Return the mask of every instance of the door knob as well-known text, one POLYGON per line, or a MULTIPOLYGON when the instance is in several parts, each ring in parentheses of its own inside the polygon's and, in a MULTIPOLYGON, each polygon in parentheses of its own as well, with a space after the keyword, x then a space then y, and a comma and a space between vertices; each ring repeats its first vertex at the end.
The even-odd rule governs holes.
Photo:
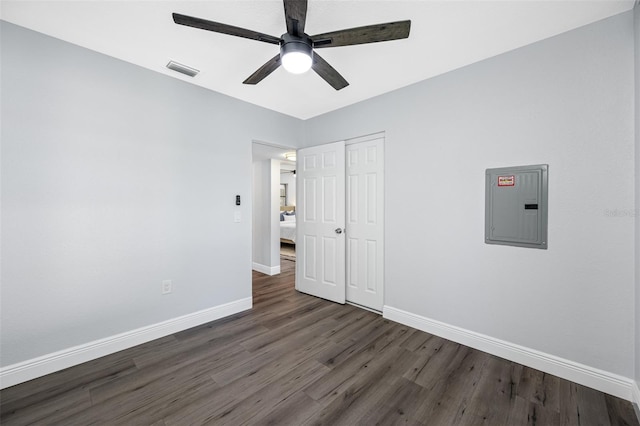
POLYGON ((340 234, 344 231, 340 228, 336 228, 335 231, 336 234, 340 234))

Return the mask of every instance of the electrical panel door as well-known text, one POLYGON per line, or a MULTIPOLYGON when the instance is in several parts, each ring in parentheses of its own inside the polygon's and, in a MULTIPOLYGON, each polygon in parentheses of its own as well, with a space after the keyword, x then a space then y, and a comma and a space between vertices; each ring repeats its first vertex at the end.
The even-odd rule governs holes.
POLYGON ((548 165, 534 165, 528 166, 486 169, 485 229, 485 243, 490 244, 497 244, 544 249, 548 246, 547 237, 548 165))

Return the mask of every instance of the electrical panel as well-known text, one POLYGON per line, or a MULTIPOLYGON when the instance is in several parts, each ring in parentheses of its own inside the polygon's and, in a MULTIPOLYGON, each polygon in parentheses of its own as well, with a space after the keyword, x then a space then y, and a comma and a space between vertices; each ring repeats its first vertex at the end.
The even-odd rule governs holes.
POLYGON ((548 248, 547 233, 548 211, 548 164, 539 165, 486 169, 485 198, 485 243, 544 249, 548 248))

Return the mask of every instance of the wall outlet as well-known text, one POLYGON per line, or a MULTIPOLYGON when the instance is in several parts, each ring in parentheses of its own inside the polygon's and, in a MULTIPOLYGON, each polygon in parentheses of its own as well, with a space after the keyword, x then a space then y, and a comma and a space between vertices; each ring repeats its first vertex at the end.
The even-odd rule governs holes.
POLYGON ((162 283, 162 294, 168 294, 172 292, 172 281, 170 280, 163 280, 162 283))

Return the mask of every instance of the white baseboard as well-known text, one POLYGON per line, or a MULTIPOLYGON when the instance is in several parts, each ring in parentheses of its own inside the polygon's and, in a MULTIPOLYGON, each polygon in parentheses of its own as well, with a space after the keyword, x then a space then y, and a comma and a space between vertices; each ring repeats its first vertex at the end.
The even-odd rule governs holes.
POLYGON ((400 323, 444 338, 527 366, 592 388, 630 401, 638 401, 638 395, 637 384, 631 379, 555 356, 458 327, 388 306, 383 306, 383 317, 400 323), (634 386, 636 395, 632 395, 634 386))
POLYGON ((636 380, 633 384, 633 398, 632 402, 634 402, 634 407, 639 423, 640 421, 640 383, 636 380))
POLYGON ((272 276, 272 275, 276 275, 280 273, 281 269, 280 265, 271 267, 254 262, 253 261, 252 268, 253 270, 272 276))
POLYGON ((252 308, 252 298, 245 298, 151 325, 73 347, 15 364, 0 368, 0 390, 8 387, 110 354, 215 320, 247 310, 252 308))

